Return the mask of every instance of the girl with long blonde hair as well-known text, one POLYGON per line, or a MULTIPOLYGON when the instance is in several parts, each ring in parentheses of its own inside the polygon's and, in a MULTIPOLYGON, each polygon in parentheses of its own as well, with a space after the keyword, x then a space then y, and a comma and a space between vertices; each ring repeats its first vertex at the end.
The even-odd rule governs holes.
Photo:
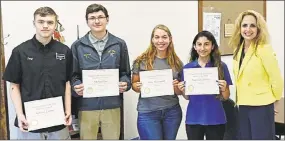
POLYGON ((141 93, 141 88, 142 84, 140 81, 140 77, 139 73, 142 71, 146 71, 168 69, 172 69, 173 79, 174 94, 172 95, 161 96, 145 98, 139 97, 137 108, 138 112, 137 126, 140 138, 142 140, 146 139, 157 140, 175 140, 181 122, 182 116, 182 111, 179 102, 177 94, 182 93, 177 89, 178 79, 183 65, 181 61, 178 57, 175 52, 171 33, 169 29, 164 25, 160 24, 155 27, 152 32, 151 37, 151 41, 149 46, 145 52, 138 56, 133 65, 132 88, 136 93, 141 93))

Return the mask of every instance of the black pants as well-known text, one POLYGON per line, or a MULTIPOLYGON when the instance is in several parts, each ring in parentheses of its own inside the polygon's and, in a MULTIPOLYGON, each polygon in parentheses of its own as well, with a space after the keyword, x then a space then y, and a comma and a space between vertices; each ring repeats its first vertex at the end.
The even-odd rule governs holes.
POLYGON ((186 131, 188 140, 204 140, 204 135, 206 135, 206 140, 223 140, 224 135, 225 131, 225 124, 215 125, 187 125, 186 123, 186 131))
POLYGON ((227 100, 221 102, 223 102, 223 106, 226 116, 227 122, 225 126, 225 132, 223 140, 238 140, 238 107, 236 106, 234 101, 230 99, 227 100))
POLYGON ((274 105, 272 102, 272 104, 261 106, 239 106, 239 114, 238 112, 239 122, 240 140, 274 140, 275 138, 275 132, 274 111, 274 105))

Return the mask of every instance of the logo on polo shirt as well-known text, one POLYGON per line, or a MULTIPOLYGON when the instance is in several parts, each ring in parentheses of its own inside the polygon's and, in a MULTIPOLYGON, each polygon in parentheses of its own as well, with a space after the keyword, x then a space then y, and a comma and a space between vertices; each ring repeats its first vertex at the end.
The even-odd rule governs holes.
POLYGON ((56 59, 61 60, 65 59, 65 54, 62 54, 56 53, 56 59))

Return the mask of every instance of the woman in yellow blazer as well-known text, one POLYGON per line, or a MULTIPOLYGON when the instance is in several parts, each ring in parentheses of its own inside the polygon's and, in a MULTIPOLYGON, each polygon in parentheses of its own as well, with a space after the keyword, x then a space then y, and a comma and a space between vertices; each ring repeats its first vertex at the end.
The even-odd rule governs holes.
POLYGON ((283 91, 283 81, 276 57, 271 45, 269 43, 269 36, 265 21, 262 15, 252 10, 248 10, 241 13, 236 20, 234 33, 230 40, 229 45, 234 48, 233 62, 235 79, 236 93, 237 94, 236 101, 239 108, 239 133, 240 139, 247 140, 253 139, 254 140, 260 139, 267 140, 275 140, 274 109, 274 102, 277 102, 281 98, 283 91))

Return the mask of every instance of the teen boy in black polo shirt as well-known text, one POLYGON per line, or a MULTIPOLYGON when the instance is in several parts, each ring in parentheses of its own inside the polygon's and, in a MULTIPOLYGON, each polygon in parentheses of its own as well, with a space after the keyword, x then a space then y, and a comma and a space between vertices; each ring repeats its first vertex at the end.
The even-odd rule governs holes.
POLYGON ((72 57, 71 50, 65 45, 57 41, 53 40, 52 36, 57 26, 57 15, 54 10, 48 7, 40 7, 34 13, 34 26, 36 30, 36 33, 33 38, 22 43, 13 49, 12 54, 7 65, 3 78, 5 80, 11 82, 11 98, 15 107, 17 116, 15 120, 15 126, 19 127, 18 138, 21 139, 71 139, 66 125, 70 125, 72 120, 71 115, 71 100, 70 73, 72 61, 72 57), (27 132, 28 124, 25 115, 24 106, 24 102, 49 98, 57 97, 62 95, 65 112, 65 118, 66 124, 37 130, 29 132, 27 132))

